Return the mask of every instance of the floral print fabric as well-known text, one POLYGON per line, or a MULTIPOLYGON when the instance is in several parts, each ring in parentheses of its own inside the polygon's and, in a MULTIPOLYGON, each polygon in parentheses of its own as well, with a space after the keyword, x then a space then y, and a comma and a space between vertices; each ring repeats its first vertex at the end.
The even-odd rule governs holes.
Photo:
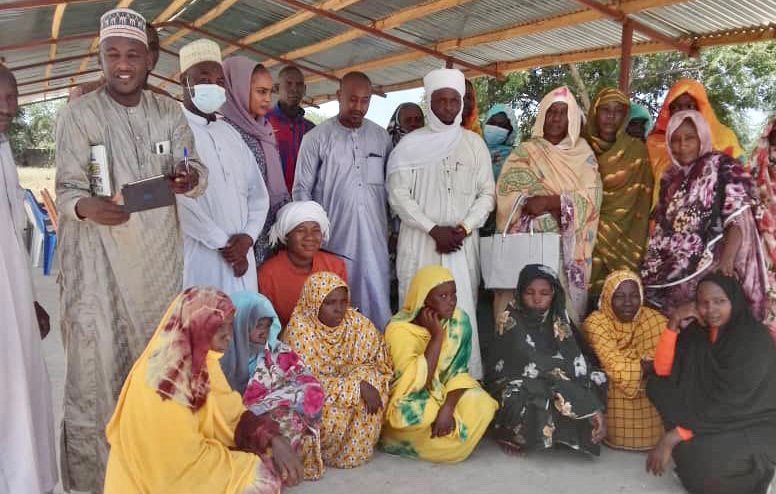
POLYGON ((275 350, 266 349, 258 360, 256 369, 245 390, 243 401, 246 407, 257 416, 268 413, 280 427, 280 432, 288 439, 292 446, 303 458, 305 479, 310 480, 319 479, 323 473, 323 465, 320 443, 320 425, 324 395, 322 386, 306 367, 298 355, 285 344, 280 341, 275 350))
POLYGON ((501 405, 494 419, 494 431, 497 438, 511 443, 523 450, 551 448, 555 443, 562 443, 594 455, 600 454, 600 446, 592 443, 592 426, 588 420, 595 412, 605 410, 607 383, 606 375, 593 367, 580 348, 575 329, 565 311, 565 295, 556 275, 546 266, 528 265, 521 273, 519 284, 512 300, 500 317, 501 331, 495 338, 488 389, 501 405), (546 313, 538 314, 522 305, 521 292, 536 278, 544 278, 550 282, 554 292, 553 303, 546 313))

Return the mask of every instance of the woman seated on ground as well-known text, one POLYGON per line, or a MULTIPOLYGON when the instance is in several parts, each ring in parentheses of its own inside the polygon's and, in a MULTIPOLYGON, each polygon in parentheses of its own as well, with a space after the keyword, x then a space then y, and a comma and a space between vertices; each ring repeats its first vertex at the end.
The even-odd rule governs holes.
POLYGON ((605 407, 607 379, 603 373, 594 369, 580 348, 581 341, 565 309, 565 295, 556 274, 548 267, 536 264, 526 266, 522 271, 513 299, 499 318, 496 336, 494 340, 488 388, 500 405, 494 420, 494 433, 499 443, 506 452, 511 453, 550 448, 559 443, 594 455, 600 455, 600 442, 606 435, 605 407))
POLYGON ((231 296, 236 309, 234 321, 234 336, 227 351, 220 362, 232 387, 242 393, 244 405, 257 416, 268 414, 280 426, 280 431, 304 461, 304 479, 313 480, 322 477, 323 465, 320 449, 320 421, 324 395, 321 385, 311 374, 302 361, 287 345, 279 341, 280 322, 269 300, 262 295, 254 292, 241 292, 231 296))
POLYGON ((382 337, 369 319, 350 307, 347 283, 334 273, 322 272, 310 275, 305 284, 300 298, 285 332, 285 341, 300 356, 316 378, 322 383, 325 394, 320 437, 323 461, 327 465, 340 468, 352 468, 369 461, 380 434, 384 404, 387 399, 392 370, 382 337))
POLYGON ((285 205, 278 211, 276 223, 271 227, 269 240, 272 246, 280 246, 278 252, 263 263, 258 269, 259 291, 269 299, 277 312, 282 326, 286 326, 301 294, 305 282, 310 274, 325 271, 334 272, 347 282, 347 275, 344 261, 334 254, 321 250, 322 243, 328 241, 329 233, 329 221, 325 211, 319 204, 313 201, 297 201, 285 205))
POLYGON ((134 364, 123 386, 113 415, 105 430, 110 449, 104 493, 190 493, 265 494, 281 492, 281 477, 287 485, 293 485, 302 479, 302 468, 289 443, 280 432, 277 423, 267 415, 258 417, 244 408, 239 394, 230 389, 219 364, 219 359, 229 343, 235 309, 227 296, 212 288, 193 287, 186 290, 174 300, 143 353, 134 364), (271 447, 271 459, 267 453, 271 447))
MULTIPOLYGON (((531 139, 522 142, 504 163, 497 184, 497 198, 496 221, 498 232, 527 232, 532 222, 534 232, 558 232, 561 237, 561 281, 568 300, 566 305, 575 324, 579 324, 587 311, 587 297, 590 279, 593 249, 598 225, 601 200, 601 181, 595 156, 589 145, 580 135, 582 114, 570 90, 564 86, 550 92, 541 100, 531 139), (526 200, 510 220, 512 209, 519 197, 526 200)), ((501 314, 513 296, 513 290, 494 290, 494 314, 501 314)))
POLYGON ((661 415, 667 431, 647 459, 647 469, 657 475, 663 474, 672 456, 676 466, 676 472, 685 488, 692 494, 766 494, 773 477, 776 460, 776 350, 766 328, 754 318, 739 283, 734 278, 716 273, 706 276, 699 285, 695 303, 684 306, 673 314, 659 341, 654 366, 657 376, 651 377, 648 383, 648 394, 661 415), (689 321, 682 329, 682 321, 689 321))
POLYGON ((393 362, 394 372, 381 442, 381 449, 389 453, 438 462, 461 462, 469 456, 487 429, 497 407, 496 403, 467 372, 471 346, 471 326, 468 315, 457 306, 456 285, 451 273, 445 267, 430 265, 417 271, 410 286, 402 309, 385 328, 385 339, 393 362))
POLYGON ((672 116, 680 111, 693 110, 700 112, 708 123, 711 135, 711 148, 739 160, 743 158, 743 152, 733 131, 719 122, 709 100, 703 84, 695 80, 679 80, 670 89, 664 101, 659 113, 654 127, 647 138, 646 142, 650 161, 653 169, 655 185, 653 196, 653 203, 659 199, 662 176, 672 164, 669 149, 669 145, 666 138, 668 123, 672 116))
POLYGON ((595 153, 602 182, 603 192, 596 240, 593 252, 589 299, 592 306, 599 298, 604 280, 610 272, 620 269, 638 270, 647 244, 648 224, 652 201, 653 177, 643 140, 632 137, 626 133, 626 117, 630 104, 628 97, 620 90, 606 87, 597 94, 591 105, 584 133, 586 139, 595 153))
POLYGON ((591 345, 609 379, 607 398, 607 435, 604 441, 610 447, 639 451, 651 449, 661 437, 663 428, 659 415, 647 397, 645 389, 647 371, 651 369, 657 343, 667 319, 657 311, 643 305, 641 281, 635 273, 625 270, 611 272, 605 281, 599 303, 599 309, 591 314, 584 323, 584 334, 591 345))
POLYGON ((713 151, 709 126, 698 111, 682 111, 672 116, 665 131, 673 165, 663 175, 660 197, 652 216, 655 223, 643 262, 641 275, 645 288, 647 301, 665 313, 694 299, 697 285, 703 273, 718 269, 725 274, 738 276, 756 317, 762 321, 766 310, 764 260, 754 216, 756 204, 754 182, 741 164, 724 153, 713 151))

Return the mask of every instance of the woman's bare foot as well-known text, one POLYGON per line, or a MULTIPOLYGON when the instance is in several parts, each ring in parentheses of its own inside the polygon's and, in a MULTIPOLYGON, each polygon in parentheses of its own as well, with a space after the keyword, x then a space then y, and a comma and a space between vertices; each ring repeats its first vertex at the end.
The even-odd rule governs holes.
POLYGON ((504 453, 511 456, 522 456, 523 453, 519 445, 507 440, 497 440, 498 444, 504 453))

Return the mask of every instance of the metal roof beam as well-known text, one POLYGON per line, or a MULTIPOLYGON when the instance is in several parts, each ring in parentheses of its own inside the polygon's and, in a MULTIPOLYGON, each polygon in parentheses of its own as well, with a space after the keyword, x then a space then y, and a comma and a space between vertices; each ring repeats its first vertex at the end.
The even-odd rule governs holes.
MULTIPOLYGON (((265 27, 240 39, 240 42, 244 44, 252 44, 282 32, 291 28, 314 17, 314 13, 306 10, 302 10, 282 20, 265 27)), ((316 6, 322 10, 334 11, 340 10, 358 1, 359 0, 323 0, 316 6)), ((223 55, 225 56, 239 50, 239 48, 229 47, 223 51, 223 55)))
POLYGON ((105 0, 20 0, 16 1, 6 2, 0 4, 0 11, 20 9, 19 10, 52 6, 57 5, 64 5, 74 3, 93 3, 105 0))
MULTIPOLYGON (((51 30, 51 39, 58 40, 61 24, 67 4, 62 3, 57 5, 52 19, 51 30)), ((55 42, 49 45, 49 61, 50 61, 56 58, 57 48, 57 43, 55 42)), ((45 66, 44 74, 44 78, 49 78, 52 67, 51 63, 45 66)))
MULTIPOLYGON (((235 3, 238 0, 221 0, 216 6, 192 22, 190 25, 198 28, 205 25, 212 20, 218 17, 235 3)), ((176 32, 162 40, 161 41, 161 46, 169 46, 176 41, 191 32, 193 29, 183 26, 176 32)))
MULTIPOLYGON (((490 65, 506 73, 548 66, 592 61, 617 58, 621 55, 621 46, 608 46, 600 48, 572 52, 541 55, 517 60, 494 63, 490 65)), ((726 45, 770 41, 776 40, 776 23, 768 26, 718 32, 691 38, 695 46, 703 48, 726 45)), ((665 43, 653 41, 647 41, 633 44, 631 54, 636 55, 645 55, 676 50, 670 45, 665 43)), ((422 78, 389 85, 379 86, 382 91, 389 92, 415 88, 423 86, 422 78)), ((320 104, 335 99, 337 95, 331 94, 326 94, 313 97, 315 103, 320 104)), ((466 77, 476 77, 478 74, 465 70, 466 77)))
MULTIPOLYGON (((385 17, 372 21, 369 25, 376 29, 383 30, 395 28, 409 21, 430 15, 440 11, 448 9, 471 2, 473 0, 435 0, 400 10, 385 17)), ((358 38, 367 34, 361 29, 351 29, 344 32, 316 43, 287 52, 282 57, 290 59, 297 59, 332 48, 341 44, 358 38)), ((277 62, 267 61, 264 66, 270 67, 277 62)))
POLYGON ((98 33, 90 32, 92 33, 77 34, 58 38, 58 39, 51 38, 28 41, 2 46, 0 46, 0 53, 7 51, 11 51, 31 48, 33 47, 53 44, 59 42, 66 42, 90 38, 98 33))
POLYGON ((290 60, 267 53, 257 49, 252 46, 243 44, 240 41, 228 38, 184 22, 176 20, 159 25, 158 27, 173 25, 185 28, 226 44, 231 46, 235 46, 241 49, 249 51, 264 58, 269 58, 274 59, 282 63, 295 66, 304 71, 312 73, 324 78, 337 82, 339 82, 339 78, 330 74, 295 62, 290 60))
POLYGON ((323 10, 298 0, 276 0, 300 9, 308 10, 318 15, 322 16, 363 31, 369 34, 407 47, 413 50, 441 59, 448 65, 455 64, 473 70, 477 71, 481 70, 484 75, 489 75, 498 78, 503 78, 503 75, 496 71, 485 68, 481 69, 478 66, 445 54, 442 52, 429 47, 417 44, 384 32, 371 26, 365 25, 325 10, 323 10))
POLYGON ((91 52, 85 54, 62 57, 52 60, 48 60, 41 62, 32 63, 18 66, 14 67, 10 67, 10 71, 20 71, 28 69, 47 65, 48 64, 54 64, 67 62, 82 59, 87 57, 91 57, 97 54, 96 52, 91 52))
POLYGON ((33 91, 25 93, 20 93, 18 96, 19 98, 41 94, 45 94, 51 92, 63 90, 78 86, 82 84, 81 82, 75 82, 77 83, 72 83, 62 86, 45 88, 45 89, 33 91))
POLYGON ((595 0, 576 0, 577 2, 603 14, 623 25, 628 20, 632 25, 633 29, 643 34, 656 41, 661 42, 670 46, 675 50, 686 53, 689 56, 697 56, 697 48, 687 44, 675 38, 666 35, 652 28, 637 20, 630 17, 622 11, 616 8, 601 3, 595 0))
POLYGON ((41 83, 46 83, 47 86, 49 81, 73 78, 77 77, 81 75, 85 75, 101 71, 100 67, 95 69, 91 69, 87 71, 81 72, 76 72, 65 74, 46 77, 39 79, 20 82, 17 84, 19 87, 41 83))
MULTIPOLYGON (((486 32, 462 38, 453 38, 436 42, 430 46, 441 52, 445 52, 473 46, 525 36, 558 28, 567 27, 608 18, 604 14, 592 9, 584 9, 578 11, 547 18, 538 19, 527 23, 486 32)), ((426 54, 415 51, 406 51, 347 67, 335 70, 334 74, 342 74, 352 71, 364 71, 372 69, 406 62, 423 58, 426 54)), ((622 0, 619 4, 620 10, 625 13, 635 13, 643 10, 686 2, 689 0, 622 0)), ((320 78, 310 77, 305 80, 309 83, 318 82, 320 78)))

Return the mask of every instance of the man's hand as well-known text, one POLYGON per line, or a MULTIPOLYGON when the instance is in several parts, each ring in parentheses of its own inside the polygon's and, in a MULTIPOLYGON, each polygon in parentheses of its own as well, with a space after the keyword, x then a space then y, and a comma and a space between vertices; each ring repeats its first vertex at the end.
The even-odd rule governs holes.
POLYGON ((126 212, 123 206, 117 204, 114 200, 103 197, 86 197, 78 200, 75 207, 76 213, 79 218, 89 220, 101 225, 108 226, 116 226, 127 222, 130 217, 130 213, 126 212))
POLYGON ((231 236, 224 247, 221 249, 221 253, 224 259, 231 264, 236 264, 245 259, 248 252, 253 245, 253 240, 248 234, 237 234, 231 236))
POLYGON ((376 414, 382 407, 382 402, 379 393, 372 385, 367 382, 362 380, 360 383, 360 395, 363 402, 365 403, 368 414, 376 414))
POLYGON ((243 276, 247 271, 249 267, 249 262, 246 258, 236 263, 232 264, 233 272, 234 276, 238 278, 243 276))
POLYGON ((298 485, 304 478, 304 468, 301 461, 294 451, 288 440, 283 435, 277 435, 272 440, 272 458, 277 474, 281 476, 284 486, 289 487, 298 485))
POLYGON ((48 314, 44 308, 36 301, 34 304, 36 315, 40 333, 41 339, 45 339, 50 331, 50 319, 48 314))
POLYGON ((458 251, 461 247, 463 242, 463 238, 458 230, 459 227, 443 226, 436 225, 428 234, 435 240, 437 253, 444 254, 458 251))
POLYGON ((177 194, 184 194, 189 192, 195 188, 198 184, 199 179, 199 175, 196 169, 192 167, 187 168, 185 162, 181 161, 176 165, 172 179, 172 185, 173 191, 177 194))
POLYGON ((662 476, 671 459, 673 448, 682 440, 677 430, 674 428, 663 435, 657 445, 649 452, 646 463, 646 471, 656 476, 662 476))

